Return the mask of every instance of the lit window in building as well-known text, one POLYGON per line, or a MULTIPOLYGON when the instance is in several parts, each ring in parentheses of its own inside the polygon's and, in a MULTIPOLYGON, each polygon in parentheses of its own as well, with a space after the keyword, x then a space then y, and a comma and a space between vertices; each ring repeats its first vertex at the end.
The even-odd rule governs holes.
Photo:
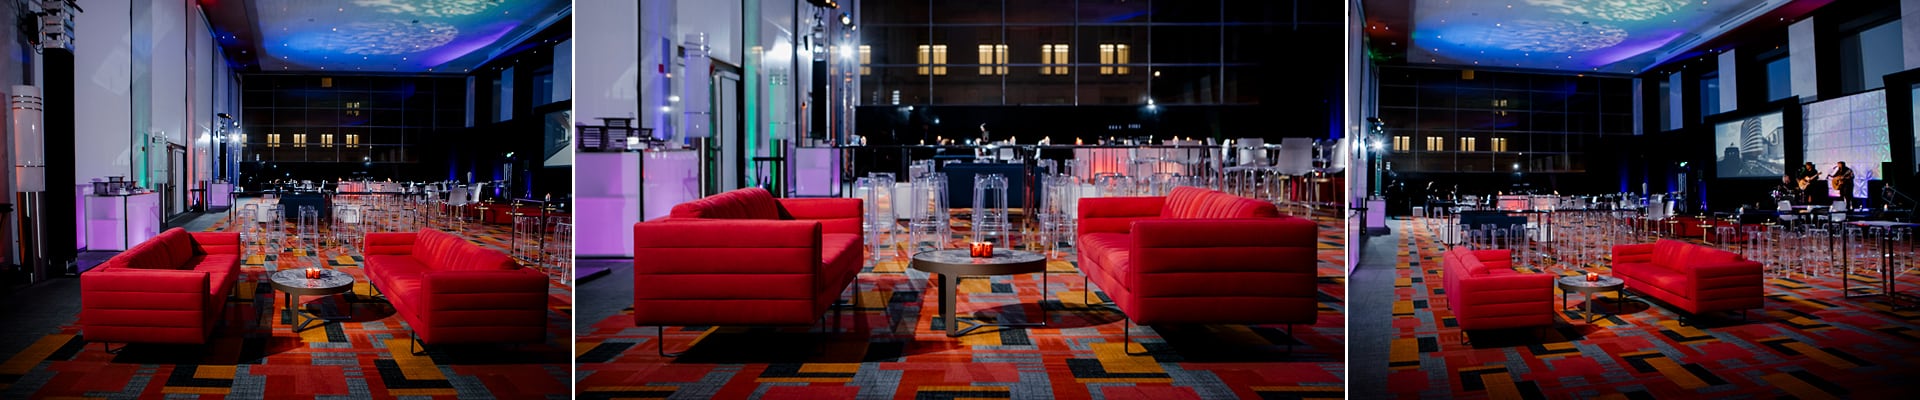
POLYGON ((364 108, 362 102, 346 102, 345 105, 346 110, 345 115, 352 116, 358 116, 362 115, 362 111, 360 109, 364 108))
POLYGON ((334 134, 320 134, 321 144, 322 147, 329 147, 334 144, 334 134))
POLYGON ((1007 58, 1008 46, 1004 44, 997 44, 995 45, 978 45, 978 51, 980 60, 979 75, 1005 75, 1007 72, 1007 58))
POLYGON ((1129 63, 1130 56, 1129 46, 1125 44, 1099 44, 1100 56, 1100 62, 1102 65, 1099 70, 1099 74, 1104 75, 1125 75, 1129 73, 1129 67, 1123 66, 1114 66, 1129 63))
POLYGON ((1040 68, 1041 75, 1064 75, 1068 74, 1068 67, 1064 65, 1069 63, 1069 45, 1065 44, 1043 44, 1041 48, 1042 52, 1042 63, 1056 66, 1044 66, 1040 68))
POLYGON ((1426 151, 1444 151, 1444 138, 1431 136, 1426 138, 1426 151))
POLYGON ((947 62, 947 45, 919 45, 918 50, 917 63, 921 65, 917 70, 918 75, 947 75, 947 69, 945 65, 947 62))
POLYGON ((347 147, 354 147, 360 144, 359 136, 356 134, 350 134, 345 136, 347 147))
POLYGON ((279 147, 282 139, 281 134, 268 134, 267 137, 268 147, 279 147))
POLYGON ((1492 151, 1497 152, 1506 152, 1508 148, 1507 146, 1508 140, 1507 138, 1492 138, 1491 141, 1492 151))
POLYGON ((295 145, 304 145, 308 142, 306 140, 307 134, 293 134, 293 141, 295 145))
POLYGON ((870 66, 872 63, 872 51, 870 45, 862 45, 858 47, 859 58, 859 62, 861 66, 860 71, 860 75, 870 75, 872 71, 870 66))
POLYGON ((1392 150, 1398 152, 1410 151, 1411 147, 1411 136, 1394 136, 1393 139, 1392 150))
POLYGON ((1463 137, 1459 139, 1460 144, 1458 151, 1469 152, 1477 151, 1477 138, 1467 137, 1463 137))

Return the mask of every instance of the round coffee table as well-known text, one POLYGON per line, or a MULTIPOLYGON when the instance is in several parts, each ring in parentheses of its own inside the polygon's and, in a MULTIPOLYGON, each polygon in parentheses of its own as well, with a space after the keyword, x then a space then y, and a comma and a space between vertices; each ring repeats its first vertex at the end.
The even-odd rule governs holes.
POLYGON ((1584 275, 1576 276, 1564 276, 1556 279, 1556 284, 1562 292, 1562 310, 1567 310, 1567 294, 1572 293, 1581 293, 1585 299, 1586 322, 1590 323, 1594 321, 1595 314, 1593 310, 1593 295, 1609 291, 1616 292, 1616 310, 1624 304, 1627 292, 1623 290, 1624 286, 1624 280, 1611 276, 1602 276, 1596 281, 1588 281, 1584 275))
POLYGON ((348 293, 352 288, 355 281, 352 275, 334 269, 322 269, 322 277, 309 279, 305 275, 305 268, 276 271, 269 277, 272 288, 283 293, 286 311, 291 315, 298 315, 302 319, 294 327, 294 332, 300 332, 309 328, 309 324, 315 321, 337 321, 350 319, 352 310, 348 308, 348 314, 343 316, 322 316, 296 312, 296 299, 300 296, 326 296, 348 293))
POLYGON ((963 330, 958 328, 955 314, 957 302, 956 292, 960 276, 1008 275, 1040 273, 1042 277, 1041 288, 1044 296, 1044 290, 1047 286, 1047 258, 1039 253, 1005 249, 995 249, 992 257, 971 257, 968 249, 947 249, 921 252, 913 255, 910 265, 913 269, 940 275, 940 288, 941 296, 939 304, 947 336, 952 337, 963 335, 984 326, 1012 327, 1044 327, 1047 319, 1045 308, 1041 308, 1040 322, 1016 323, 984 323, 967 318, 971 326, 963 330))

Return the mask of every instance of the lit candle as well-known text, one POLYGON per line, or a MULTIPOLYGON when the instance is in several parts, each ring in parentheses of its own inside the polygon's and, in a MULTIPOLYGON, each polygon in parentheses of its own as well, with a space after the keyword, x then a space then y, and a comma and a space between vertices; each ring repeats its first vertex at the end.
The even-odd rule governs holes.
POLYGON ((992 257, 993 251, 992 249, 993 245, 991 242, 970 242, 970 255, 973 257, 992 257))

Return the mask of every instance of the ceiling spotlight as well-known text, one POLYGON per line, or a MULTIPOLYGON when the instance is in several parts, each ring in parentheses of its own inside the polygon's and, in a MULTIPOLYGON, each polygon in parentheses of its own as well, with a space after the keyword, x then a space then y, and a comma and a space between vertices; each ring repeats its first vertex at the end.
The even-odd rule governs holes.
POLYGON ((840 22, 845 26, 849 26, 853 25, 853 21, 849 13, 843 12, 839 16, 840 22))

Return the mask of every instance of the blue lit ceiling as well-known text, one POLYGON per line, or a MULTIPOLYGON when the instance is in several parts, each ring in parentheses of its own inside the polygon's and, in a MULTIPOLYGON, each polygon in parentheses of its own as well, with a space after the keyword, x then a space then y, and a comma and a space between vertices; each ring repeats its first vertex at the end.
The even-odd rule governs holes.
POLYGON ((1407 57, 1409 62, 1494 67, 1631 74, 1687 54, 1713 39, 1795 0, 1736 1, 1732 0, 1415 0, 1411 6, 1413 31, 1407 57))
POLYGON ((568 0, 343 0, 325 1, 303 0, 201 0, 221 40, 238 64, 261 71, 313 71, 429 73, 461 73, 478 66, 528 36, 538 32, 571 12, 568 0))

